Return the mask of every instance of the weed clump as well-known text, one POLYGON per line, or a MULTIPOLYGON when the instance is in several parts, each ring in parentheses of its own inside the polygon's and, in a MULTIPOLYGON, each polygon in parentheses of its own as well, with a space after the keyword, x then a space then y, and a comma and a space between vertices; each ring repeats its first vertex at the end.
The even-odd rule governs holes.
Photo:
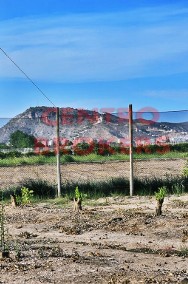
POLYGON ((74 206, 74 211, 77 211, 82 210, 82 196, 83 196, 81 192, 79 190, 78 186, 76 186, 75 191, 74 206))
POLYGON ((162 207, 164 200, 164 199, 166 195, 166 187, 164 186, 162 187, 160 187, 158 192, 155 193, 155 197, 157 202, 156 212, 156 216, 158 216, 162 215, 162 207))

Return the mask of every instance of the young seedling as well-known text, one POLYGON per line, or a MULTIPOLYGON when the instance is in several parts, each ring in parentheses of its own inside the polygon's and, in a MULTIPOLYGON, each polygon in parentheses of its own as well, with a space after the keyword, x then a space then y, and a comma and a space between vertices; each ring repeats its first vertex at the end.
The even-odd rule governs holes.
POLYGON ((156 216, 158 216, 162 215, 162 207, 164 200, 164 199, 166 195, 166 187, 162 186, 164 187, 159 188, 159 191, 155 193, 155 195, 157 203, 156 212, 156 216))
POLYGON ((24 187, 22 187, 21 190, 21 195, 22 193, 21 200, 22 204, 25 205, 31 203, 31 200, 33 196, 33 192, 34 194, 33 190, 29 190, 28 188, 24 187))
POLYGON ((79 190, 78 185, 75 190, 74 206, 74 211, 77 211, 82 210, 82 194, 79 190))

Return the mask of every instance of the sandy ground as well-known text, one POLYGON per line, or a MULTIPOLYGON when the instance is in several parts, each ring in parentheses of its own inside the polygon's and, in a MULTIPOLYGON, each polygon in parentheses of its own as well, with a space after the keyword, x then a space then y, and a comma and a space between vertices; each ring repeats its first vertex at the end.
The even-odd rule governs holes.
MULTIPOLYGON (((115 162, 95 163, 69 163, 61 165, 61 174, 62 182, 70 181, 74 181, 78 182, 91 180, 89 181, 105 180, 116 177, 125 177, 129 178, 129 161, 113 161, 115 162)), ((56 176, 57 172, 56 165, 35 165, 33 166, 2 167, 0 167, 0 188, 7 188, 7 187, 19 185, 19 183, 28 178, 35 179, 43 179, 48 181, 51 183, 56 183, 56 176)), ((181 175, 184 167, 186 164, 186 159, 154 159, 150 160, 134 160, 134 175, 137 177, 151 177, 155 176, 159 177, 163 177, 166 175, 181 175)))
POLYGON ((78 213, 72 211, 73 204, 67 201, 63 207, 56 204, 41 203, 22 207, 12 208, 11 205, 6 205, 6 228, 8 229, 10 249, 10 259, 1 259, 0 264, 0 283, 9 284, 15 283, 19 284, 26 283, 32 284, 45 283, 53 283, 57 284, 68 283, 79 284, 88 283, 103 284, 147 283, 188 283, 188 195, 181 196, 169 196, 165 198, 162 216, 156 217, 154 213, 156 202, 154 197, 111 197, 83 204, 83 210, 78 213))

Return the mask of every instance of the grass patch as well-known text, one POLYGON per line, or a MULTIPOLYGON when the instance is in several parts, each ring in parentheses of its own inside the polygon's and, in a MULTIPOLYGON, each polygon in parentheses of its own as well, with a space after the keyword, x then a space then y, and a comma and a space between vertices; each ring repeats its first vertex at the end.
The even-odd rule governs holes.
MULTIPOLYGON (((129 180, 124 178, 118 177, 120 178, 115 178, 104 181, 90 182, 72 182, 66 183, 61 185, 61 192, 64 199, 56 200, 57 204, 64 203, 68 200, 72 200, 75 195, 75 189, 77 185, 79 187, 80 191, 83 195, 83 200, 92 199, 97 199, 102 197, 106 197, 118 195, 129 196, 129 180)), ((179 176, 175 177, 171 176, 167 176, 164 178, 154 178, 134 179, 134 195, 153 195, 157 192, 159 188, 165 186, 167 190, 167 194, 177 194, 177 195, 188 192, 188 177, 184 176, 179 176)), ((3 190, 3 195, 5 199, 10 197, 11 194, 14 193, 19 196, 21 192, 21 187, 25 187, 33 191, 34 197, 40 199, 55 198, 57 193, 57 185, 51 184, 44 180, 35 180, 29 179, 24 181, 17 187, 10 188, 3 190)), ((2 194, 1 190, 0 194, 2 194)))
POLYGON ((80 182, 78 183, 74 182, 63 184, 61 188, 62 195, 64 196, 68 195, 70 199, 74 199, 75 189, 77 185, 84 196, 83 199, 97 199, 101 197, 104 197, 109 196, 112 194, 121 194, 128 195, 129 193, 129 181, 123 178, 116 178, 105 181, 93 182, 80 182))
MULTIPOLYGON (((129 180, 122 177, 123 178, 116 178, 110 179, 106 181, 93 182, 81 183, 67 183, 62 186, 61 190, 63 196, 68 196, 72 199, 74 197, 75 187, 79 186, 80 191, 87 197, 85 198, 97 199, 102 197, 106 197, 116 195, 120 195, 129 196, 129 180)), ((167 194, 180 194, 188 192, 188 177, 182 176, 172 177, 174 176, 167 176, 164 178, 154 178, 150 179, 148 178, 142 179, 138 179, 138 178, 134 180, 134 195, 153 195, 157 192, 159 187, 165 186, 167 190, 167 194)))
POLYGON ((0 159, 0 165, 1 167, 5 166, 10 166, 27 165, 32 165, 49 164, 56 163, 56 157, 37 156, 31 156, 29 157, 26 156, 22 157, 18 157, 10 158, 0 159))
POLYGON ((174 194, 178 195, 183 193, 188 192, 188 178, 184 176, 170 176, 168 175, 164 178, 158 178, 158 177, 139 179, 135 179, 134 182, 135 194, 140 195, 154 195, 156 191, 157 192, 159 188, 165 186, 167 190, 167 194, 174 194))
MULTIPOLYGON (((47 198, 49 199, 43 199, 43 202, 48 204, 54 206, 54 205, 61 208, 64 207, 68 207, 70 204, 70 200, 69 196, 66 196, 62 197, 58 197, 51 199, 47 198)), ((39 200, 35 199, 36 204, 39 200)))
MULTIPOLYGON (((14 157, 0 158, 0 167, 5 166, 30 165, 51 164, 56 164, 56 157, 54 156, 36 155, 26 156, 28 155, 24 155, 20 157, 14 157)), ((61 155, 60 160, 61 163, 78 162, 96 162, 121 161, 129 161, 129 155, 125 154, 116 154, 108 156, 104 156, 95 154, 91 154, 83 156, 75 155, 61 155)), ((175 152, 167 152, 163 154, 157 153, 150 154, 142 153, 141 154, 135 153, 134 155, 134 159, 175 159, 182 158, 184 159, 188 157, 188 153, 182 152, 177 152, 173 151, 175 152)))
POLYGON ((55 198, 57 189, 56 190, 56 186, 51 184, 44 180, 37 180, 27 179, 20 183, 20 185, 15 187, 11 187, 7 189, 3 190, 0 191, 0 196, 4 196, 3 197, 5 200, 10 198, 10 195, 14 194, 20 196, 21 196, 21 188, 24 187, 28 188, 29 190, 33 190, 33 195, 34 199, 38 199, 39 200, 47 198, 55 198))
MULTIPOLYGON (((73 157, 75 162, 99 162, 116 161, 120 160, 121 161, 129 161, 129 155, 125 154, 115 154, 107 156, 105 156, 94 154, 88 154, 90 155, 81 156, 77 155, 71 156, 69 157, 73 157)), ((168 152, 161 154, 162 153, 157 153, 149 154, 145 153, 137 154, 139 153, 134 153, 134 159, 174 159, 183 158, 183 159, 188 157, 188 153, 182 152, 177 152, 173 151, 175 152, 168 152)), ((61 162, 69 162, 64 160, 66 156, 62 156, 61 158, 61 162)))

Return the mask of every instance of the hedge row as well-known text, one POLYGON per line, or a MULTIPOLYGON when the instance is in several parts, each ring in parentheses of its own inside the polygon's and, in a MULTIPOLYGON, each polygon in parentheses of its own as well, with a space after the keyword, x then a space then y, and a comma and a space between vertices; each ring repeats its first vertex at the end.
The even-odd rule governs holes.
MULTIPOLYGON (((83 155, 87 155, 93 153, 104 156, 107 155, 120 154, 124 154, 129 155, 129 148, 121 146, 110 146, 107 144, 96 145, 92 146, 86 143, 82 144, 84 145, 80 144, 72 148, 72 152, 70 149, 65 149, 61 148, 60 150, 60 154, 63 155, 69 155, 73 154, 82 156, 83 155)), ((141 154, 143 153, 150 154, 160 153, 161 154, 169 152, 181 152, 185 153, 188 152, 188 143, 179 143, 181 144, 177 144, 173 145, 172 144, 152 145, 140 145, 136 147, 134 147, 134 153, 141 154)), ((44 150, 37 153, 33 152, 26 153, 22 153, 18 151, 11 151, 7 153, 1 152, 0 153, 0 159, 12 158, 19 157, 26 157, 39 155, 48 156, 55 156, 57 152, 53 151, 44 150)))

